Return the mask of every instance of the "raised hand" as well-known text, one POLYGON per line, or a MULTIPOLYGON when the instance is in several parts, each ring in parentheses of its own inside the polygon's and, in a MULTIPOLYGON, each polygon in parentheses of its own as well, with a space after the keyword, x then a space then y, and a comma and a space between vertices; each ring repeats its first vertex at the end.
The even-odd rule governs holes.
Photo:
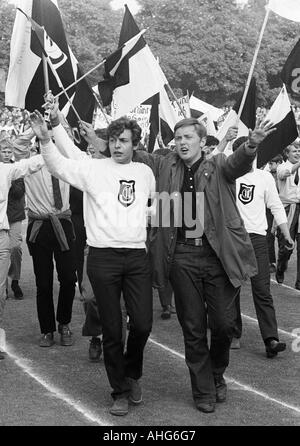
POLYGON ((249 129, 249 132, 248 143, 250 147, 257 147, 267 136, 276 131, 276 128, 271 128, 275 125, 273 123, 267 120, 259 123, 257 120, 256 126, 254 130, 249 129))
POLYGON ((226 141, 228 142, 232 141, 237 138, 238 134, 238 127, 236 126, 231 126, 227 131, 225 137, 226 141))
POLYGON ((45 103, 42 107, 46 109, 45 110, 50 112, 50 116, 51 120, 54 120, 58 118, 59 116, 60 111, 59 110, 59 102, 58 98, 55 98, 52 93, 50 89, 44 96, 45 103))
POLYGON ((97 136, 92 125, 93 124, 88 123, 84 121, 81 121, 79 124, 80 129, 80 133, 85 139, 88 143, 92 144, 97 138, 97 136))
POLYGON ((47 125, 41 113, 37 110, 34 111, 34 112, 30 114, 30 123, 33 131, 38 139, 42 142, 48 142, 50 139, 50 137, 47 125))

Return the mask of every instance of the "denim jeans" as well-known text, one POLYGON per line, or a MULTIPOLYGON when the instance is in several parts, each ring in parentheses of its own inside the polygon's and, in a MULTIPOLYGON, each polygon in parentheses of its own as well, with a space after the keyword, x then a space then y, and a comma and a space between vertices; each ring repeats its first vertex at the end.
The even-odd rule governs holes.
POLYGON ((234 326, 235 312, 235 299, 238 289, 233 287, 218 258, 206 240, 203 246, 194 246, 177 243, 173 262, 170 274, 170 280, 173 287, 178 318, 182 328, 185 346, 185 357, 190 374, 193 398, 197 402, 216 402, 216 392, 214 380, 214 375, 222 375, 229 363, 229 351, 234 326), (211 332, 211 344, 209 349, 207 337, 207 316, 209 317, 211 332))
POLYGON ((126 377, 138 379, 142 376, 143 360, 143 351, 152 327, 152 292, 150 268, 148 255, 144 249, 103 248, 96 248, 90 247, 87 264, 87 271, 97 302, 103 334, 103 345, 104 361, 108 378, 113 391, 113 399, 128 395, 130 390, 126 377), (127 344, 127 353, 123 354, 122 329, 122 315, 120 301, 122 291, 129 320, 130 326, 127 344))

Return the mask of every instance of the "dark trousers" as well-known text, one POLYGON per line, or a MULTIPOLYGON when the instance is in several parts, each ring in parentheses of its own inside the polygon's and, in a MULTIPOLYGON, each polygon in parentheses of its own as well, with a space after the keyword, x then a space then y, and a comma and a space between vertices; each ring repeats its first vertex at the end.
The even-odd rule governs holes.
POLYGON ((53 230, 52 225, 49 221, 44 221, 34 244, 29 241, 32 224, 29 225, 27 231, 27 242, 30 253, 32 257, 37 289, 37 310, 41 333, 45 334, 56 330, 53 296, 53 274, 54 268, 53 259, 54 257, 60 286, 58 300, 56 319, 59 324, 67 324, 71 321, 73 301, 74 300, 76 279, 74 241, 74 233, 72 223, 65 220, 61 220, 62 225, 70 248, 68 251, 62 252, 53 230))
POLYGON ((129 395, 130 388, 125 378, 130 377, 138 380, 142 375, 144 348, 152 328, 152 292, 150 268, 148 255, 144 249, 129 249, 97 248, 90 247, 87 264, 87 271, 97 302, 103 334, 103 343, 104 361, 109 381, 113 390, 112 394, 113 398, 129 395), (127 353, 123 354, 122 329, 122 317, 120 301, 122 291, 123 297, 130 322, 130 329, 127 342, 127 353))
MULTIPOLYGON (((278 257, 277 268, 280 273, 283 273, 287 270, 288 262, 292 254, 292 250, 286 249, 285 245, 286 241, 283 235, 278 228, 278 240, 279 248, 278 257)), ((291 238, 295 241, 296 239, 297 249, 297 275, 296 282, 300 283, 300 234, 298 234, 298 224, 300 209, 300 204, 297 204, 296 209, 290 228, 290 234, 291 238)), ((289 213, 290 205, 285 208, 287 214, 289 213)))
POLYGON ((168 284, 166 288, 162 289, 158 289, 158 292, 160 303, 162 307, 163 308, 171 305, 172 301, 173 290, 170 282, 168 282, 168 284))
POLYGON ((196 402, 216 402, 216 392, 214 380, 214 375, 222 375, 229 363, 229 352, 235 320, 235 299, 238 289, 233 287, 230 281, 214 251, 207 242, 200 246, 193 246, 177 243, 173 262, 170 274, 170 280, 173 287, 178 318, 182 328, 185 346, 185 357, 190 374, 193 397, 196 402), (209 316, 211 331, 211 344, 209 349, 207 337, 207 315, 209 316))
POLYGON ((84 252, 86 244, 86 232, 84 224, 83 216, 80 214, 72 214, 72 221, 76 238, 75 239, 75 251, 76 269, 78 285, 81 292, 81 286, 83 274, 84 260, 84 252))
MULTIPOLYGON (((258 274, 251 278, 252 294, 259 326, 263 340, 265 341, 270 338, 278 340, 278 333, 276 317, 273 301, 270 291, 270 279, 269 264, 267 240, 265 236, 256 234, 249 234, 255 254, 258 268, 258 274)), ((234 332, 234 336, 240 339, 242 332, 242 321, 240 307, 240 297, 238 294, 238 298, 236 301, 236 307, 237 313, 236 324, 234 332)))
POLYGON ((273 263, 276 264, 275 242, 275 235, 272 231, 273 224, 274 218, 272 213, 270 209, 266 208, 266 215, 268 224, 267 233, 266 238, 267 236, 268 251, 269 259, 269 263, 273 263))
POLYGON ((84 302, 83 304, 85 315, 85 320, 84 324, 82 328, 82 335, 85 336, 96 337, 101 335, 102 333, 102 328, 99 315, 97 303, 95 297, 87 302, 84 302))

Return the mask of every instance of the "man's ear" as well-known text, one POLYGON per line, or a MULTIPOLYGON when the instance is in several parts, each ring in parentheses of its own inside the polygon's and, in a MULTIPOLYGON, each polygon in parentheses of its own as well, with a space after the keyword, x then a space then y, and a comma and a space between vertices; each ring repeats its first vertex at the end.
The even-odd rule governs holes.
POLYGON ((133 151, 136 151, 138 149, 138 145, 134 146, 133 147, 133 151))

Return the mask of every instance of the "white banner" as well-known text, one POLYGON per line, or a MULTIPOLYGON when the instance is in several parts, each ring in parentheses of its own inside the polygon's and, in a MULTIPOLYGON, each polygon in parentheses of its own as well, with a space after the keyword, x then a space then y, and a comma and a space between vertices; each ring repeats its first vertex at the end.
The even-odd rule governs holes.
POLYGON ((149 134, 150 128, 150 117, 152 105, 139 105, 134 108, 131 112, 126 114, 126 116, 130 119, 135 119, 141 128, 142 130, 142 141, 146 135, 149 134))
POLYGON ((178 103, 175 101, 171 101, 172 105, 176 112, 178 117, 178 120, 191 117, 189 101, 189 96, 187 95, 178 99, 178 103), (181 107, 184 111, 185 113, 185 117, 183 114, 178 104, 179 103, 181 107))

